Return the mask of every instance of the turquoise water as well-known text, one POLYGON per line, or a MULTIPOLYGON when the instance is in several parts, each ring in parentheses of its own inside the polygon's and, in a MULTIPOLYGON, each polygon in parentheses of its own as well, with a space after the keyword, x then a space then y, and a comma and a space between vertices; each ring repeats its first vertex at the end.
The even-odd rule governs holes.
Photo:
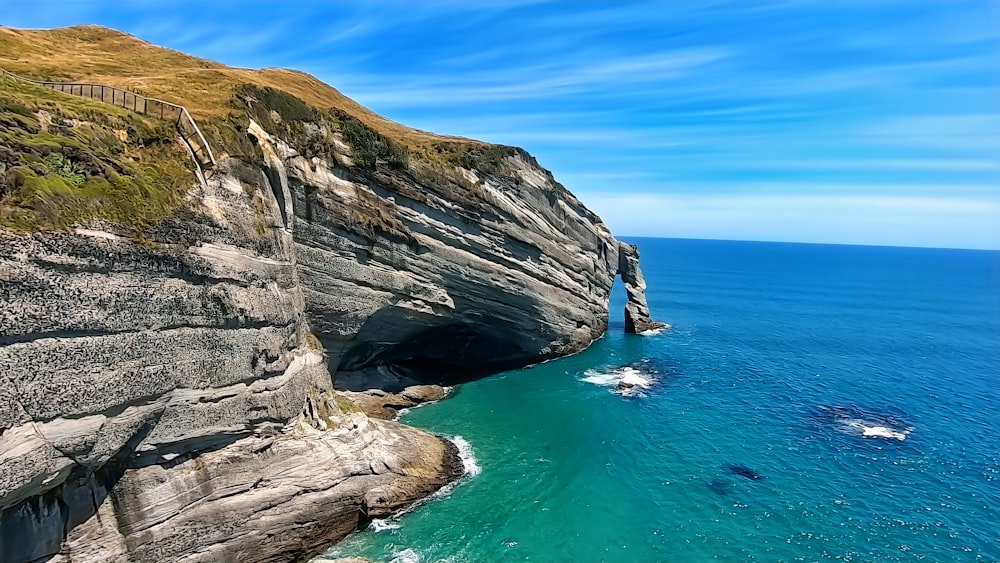
MULTIPOLYGON (((653 315, 675 327, 656 336, 626 336, 614 321, 608 335, 582 354, 526 369, 508 372, 460 386, 451 399, 409 412, 403 422, 468 441, 482 471, 409 513, 352 536, 330 551, 331 556, 363 555, 379 561, 1000 561, 1000 252, 651 239, 634 239, 641 249, 653 315), (652 385, 633 397, 595 383, 621 374, 625 365, 652 385)), ((617 288, 611 302, 616 317, 625 298, 617 288)))

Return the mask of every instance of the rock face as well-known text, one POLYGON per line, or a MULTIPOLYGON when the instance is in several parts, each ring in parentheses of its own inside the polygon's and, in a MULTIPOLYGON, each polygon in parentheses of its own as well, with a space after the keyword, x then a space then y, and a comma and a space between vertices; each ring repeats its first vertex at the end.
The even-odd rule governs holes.
POLYGON ((252 122, 247 130, 263 157, 256 162, 221 156, 216 174, 191 194, 191 206, 137 240, 126 228, 94 224, 73 233, 0 234, 0 542, 3 561, 278 561, 306 559, 356 528, 361 521, 400 508, 457 477, 462 469, 454 446, 443 439, 390 422, 369 419, 334 390, 334 385, 365 389, 462 380, 489 371, 536 362, 583 349, 606 330, 608 295, 619 273, 628 288, 627 331, 652 328, 636 250, 616 240, 600 220, 522 152, 505 158, 506 176, 466 168, 464 191, 421 182, 405 170, 362 171, 351 166, 352 151, 340 143, 335 160, 307 159, 252 122))
POLYGON ((218 175, 196 197, 201 209, 160 228, 156 241, 132 241, 125 233, 93 230, 24 236, 0 232, 0 558, 6 563, 49 559, 80 561, 219 560, 286 561, 309 557, 356 528, 360 519, 387 513, 423 496, 458 476, 462 467, 452 443, 395 423, 370 420, 333 392, 325 355, 308 328, 291 235, 280 224, 273 197, 260 215, 253 211, 262 198, 231 175, 218 175), (260 220, 276 225, 259 233, 260 220))
POLYGON ((330 365, 343 389, 400 388, 413 383, 447 383, 506 368, 533 363, 582 350, 608 328, 608 296, 619 273, 628 291, 626 331, 637 332, 656 326, 650 319, 636 248, 616 240, 601 220, 527 156, 519 151, 504 162, 510 175, 500 176, 467 169, 460 170, 473 186, 463 192, 416 183, 412 176, 399 172, 362 173, 339 164, 351 158, 347 148, 336 161, 308 160, 252 123, 250 129, 272 164, 273 192, 290 199, 281 206, 289 211, 287 225, 294 235, 299 276, 312 326, 329 353, 330 365), (381 216, 381 229, 344 228, 358 222, 358 216, 381 216))
POLYGON ((627 294, 627 301, 625 309, 625 332, 634 334, 665 328, 666 324, 651 320, 645 293, 646 285, 642 272, 639 266, 639 253, 636 246, 625 243, 620 243, 618 272, 624 282, 627 294))

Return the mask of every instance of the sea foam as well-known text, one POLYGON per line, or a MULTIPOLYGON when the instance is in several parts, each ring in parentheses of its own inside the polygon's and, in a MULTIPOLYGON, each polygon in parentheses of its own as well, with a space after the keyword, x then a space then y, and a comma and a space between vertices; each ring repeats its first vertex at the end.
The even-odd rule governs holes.
POLYGON ((381 519, 376 518, 372 520, 369 526, 376 533, 389 530, 399 529, 401 524, 389 518, 381 519))
POLYGON ((481 467, 478 463, 471 446, 462 436, 456 435, 451 440, 456 446, 458 450, 460 459, 462 462, 466 475, 470 476, 475 476, 481 473, 481 467))
POLYGON ((672 325, 666 324, 659 328, 645 330, 638 333, 639 335, 644 336, 655 336, 660 334, 666 330, 670 329, 672 325))
POLYGON ((422 560, 419 553, 412 549, 407 548, 393 554, 393 559, 391 559, 390 563, 420 563, 422 560))
POLYGON ((907 431, 900 432, 883 425, 862 420, 852 420, 841 421, 845 426, 867 438, 883 438, 896 439, 901 441, 906 439, 907 431))
POLYGON ((826 407, 821 410, 833 419, 840 431, 844 433, 871 439, 892 439, 901 441, 905 440, 912 430, 912 427, 904 427, 904 423, 896 416, 889 414, 882 414, 870 412, 856 407, 826 407))
POLYGON ((624 366, 619 368, 608 370, 602 370, 590 369, 585 372, 582 381, 606 387, 613 387, 612 391, 623 396, 637 396, 642 395, 644 390, 649 389, 655 381, 653 376, 632 366, 624 366))

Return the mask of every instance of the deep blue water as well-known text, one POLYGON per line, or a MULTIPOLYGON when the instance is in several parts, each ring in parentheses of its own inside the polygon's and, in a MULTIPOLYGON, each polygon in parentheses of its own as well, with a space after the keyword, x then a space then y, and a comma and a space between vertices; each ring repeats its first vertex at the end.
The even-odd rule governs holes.
POLYGON ((404 422, 470 442, 481 472, 380 529, 356 534, 332 550, 331 555, 364 555, 382 561, 1000 561, 1000 252, 662 239, 632 239, 640 247, 653 315, 674 328, 654 336, 624 336, 619 318, 625 295, 618 287, 612 297, 613 324, 607 336, 579 355, 465 384, 449 400, 409 412, 404 422), (623 375, 623 366, 652 383, 643 393, 623 397, 599 382, 623 375))

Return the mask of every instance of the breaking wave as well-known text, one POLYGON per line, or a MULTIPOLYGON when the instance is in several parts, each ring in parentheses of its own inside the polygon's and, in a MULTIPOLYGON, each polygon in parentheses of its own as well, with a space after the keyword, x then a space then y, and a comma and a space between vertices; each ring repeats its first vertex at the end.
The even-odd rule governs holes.
POLYGON ((466 475, 470 476, 475 476, 481 473, 481 467, 478 463, 471 446, 462 436, 457 435, 450 439, 456 446, 458 450, 460 459, 462 462, 466 475))
POLYGON ((590 369, 584 372, 582 381, 611 388, 612 392, 625 396, 643 396, 645 390, 649 389, 655 381, 653 374, 641 370, 633 365, 607 370, 590 369))
POLYGON ((654 336, 658 335, 667 330, 671 328, 671 325, 665 324, 663 327, 641 331, 638 334, 642 336, 654 336))
POLYGON ((837 430, 843 433, 870 439, 881 439, 905 441, 914 428, 909 426, 899 417, 893 414, 868 411, 854 407, 822 407, 821 414, 833 422, 837 430))
POLYGON ((370 522, 369 527, 376 533, 389 530, 399 529, 401 524, 389 518, 381 519, 375 518, 370 522))

